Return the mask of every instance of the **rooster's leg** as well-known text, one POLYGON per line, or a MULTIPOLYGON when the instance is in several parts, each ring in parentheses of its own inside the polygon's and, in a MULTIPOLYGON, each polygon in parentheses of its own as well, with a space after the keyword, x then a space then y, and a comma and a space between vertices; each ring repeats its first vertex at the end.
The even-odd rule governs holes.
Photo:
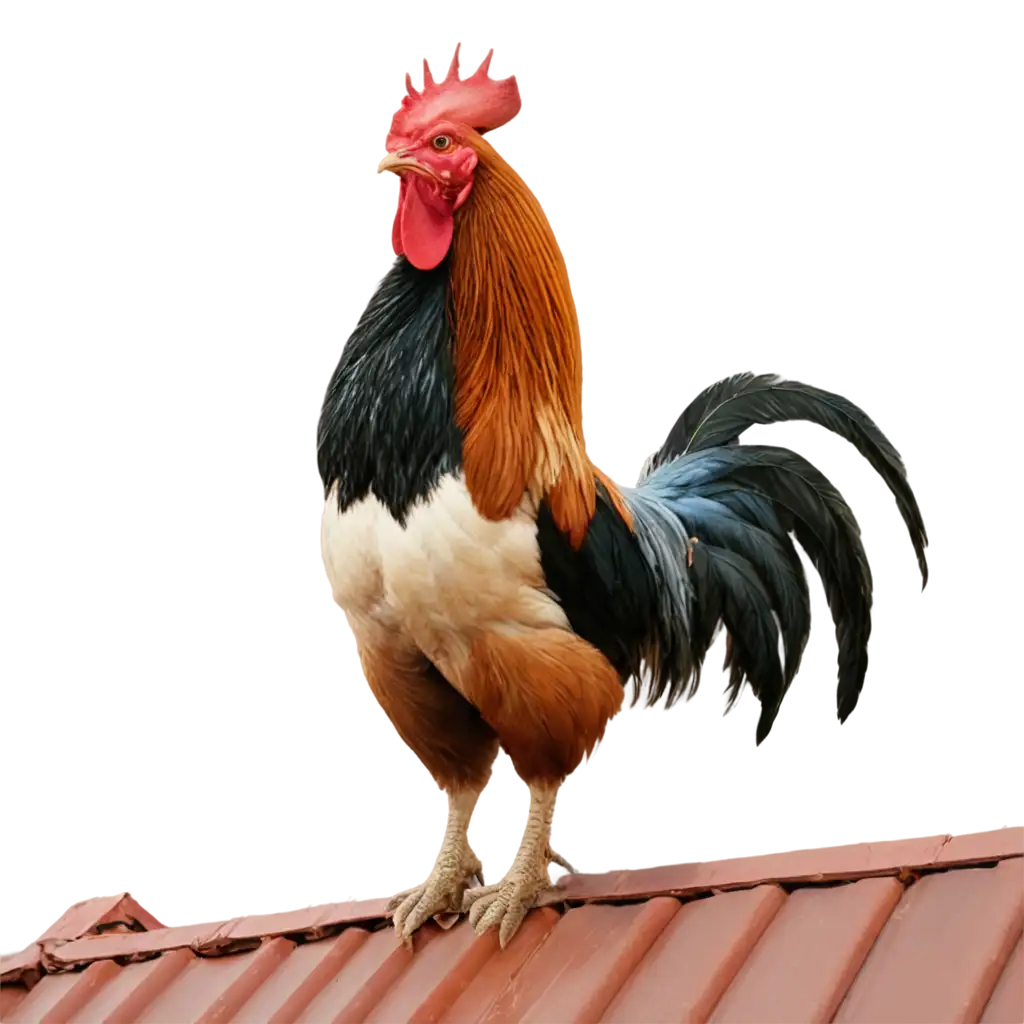
POLYGON ((618 711, 624 697, 620 675, 602 653, 568 629, 540 628, 527 630, 493 631, 482 636, 474 646, 473 672, 462 681, 468 695, 497 734, 518 775, 528 784, 532 800, 524 836, 511 868, 500 883, 467 891, 463 904, 477 933, 497 927, 501 945, 506 947, 530 909, 553 888, 548 872, 549 863, 568 864, 550 849, 551 827, 558 788, 602 737, 608 720, 618 711))
POLYGON ((545 783, 530 785, 531 799, 529 817, 521 845, 511 868, 500 883, 468 890, 464 896, 463 909, 469 909, 469 919, 478 934, 498 926, 500 944, 504 948, 517 930, 528 912, 542 896, 554 889, 548 873, 548 864, 556 863, 572 871, 571 866, 550 848, 550 835, 558 784, 545 783))
POLYGON ((483 884, 482 864, 469 845, 467 832, 471 817, 481 790, 463 788, 448 792, 449 805, 448 820, 443 843, 430 876, 423 884, 393 897, 387 908, 393 912, 393 923, 397 933, 408 945, 417 929, 433 916, 460 913, 465 892, 471 884, 483 884))

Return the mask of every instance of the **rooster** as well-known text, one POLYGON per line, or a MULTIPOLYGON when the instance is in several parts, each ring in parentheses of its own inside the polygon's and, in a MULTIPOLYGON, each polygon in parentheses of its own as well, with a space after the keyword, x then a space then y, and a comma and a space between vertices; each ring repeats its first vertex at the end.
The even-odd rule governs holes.
POLYGON ((539 201, 484 136, 520 112, 517 80, 489 78, 490 53, 472 77, 460 79, 458 47, 445 80, 436 83, 425 60, 422 90, 406 76, 407 93, 393 118, 379 168, 401 179, 392 237, 396 257, 345 346, 326 393, 318 429, 318 465, 325 492, 320 545, 334 599, 346 614, 369 687, 396 729, 448 797, 448 820, 440 852, 426 882, 392 899, 393 926, 406 943, 428 919, 466 912, 478 933, 496 927, 504 947, 531 908, 551 889, 550 863, 572 868, 549 844, 558 787, 594 749, 631 685, 633 698, 670 705, 696 691, 705 654, 721 626, 727 631, 728 706, 747 682, 761 704, 756 742, 769 735, 810 633, 810 592, 794 540, 803 548, 823 582, 838 641, 838 718, 853 712, 866 674, 873 582, 856 520, 844 498, 817 468, 787 448, 738 444, 750 425, 802 419, 830 429, 854 445, 889 485, 927 582, 926 531, 900 455, 867 414, 844 397, 775 376, 740 374, 711 385, 686 408, 632 489, 616 485, 591 462, 583 439, 581 337, 565 262, 539 201), (488 886, 466 832, 500 747, 507 753, 532 798, 522 843, 505 878, 488 886))

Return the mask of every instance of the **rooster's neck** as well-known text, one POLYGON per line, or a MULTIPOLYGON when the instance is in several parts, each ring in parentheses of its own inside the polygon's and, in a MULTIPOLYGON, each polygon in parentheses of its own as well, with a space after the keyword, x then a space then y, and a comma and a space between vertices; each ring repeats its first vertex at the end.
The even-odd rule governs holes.
POLYGON ((594 471, 586 455, 582 419, 582 364, 579 327, 566 267, 556 240, 540 204, 520 177, 483 139, 476 140, 479 159, 469 199, 456 216, 451 255, 450 289, 455 348, 455 412, 463 434, 463 463, 468 487, 478 508, 487 518, 502 519, 512 514, 526 492, 549 501, 558 525, 580 543, 595 509, 594 471))

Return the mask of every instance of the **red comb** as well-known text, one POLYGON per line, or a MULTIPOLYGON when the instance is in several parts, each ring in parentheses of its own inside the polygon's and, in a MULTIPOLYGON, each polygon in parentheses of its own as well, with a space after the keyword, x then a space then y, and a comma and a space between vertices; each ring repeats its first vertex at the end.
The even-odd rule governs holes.
POLYGON ((410 74, 406 75, 407 96, 403 97, 401 107, 394 116, 385 147, 391 151, 418 138, 421 133, 439 120, 449 120, 466 125, 481 132, 499 127, 512 119, 520 111, 521 101, 515 77, 494 81, 487 75, 494 49, 488 54, 476 72, 464 81, 459 78, 459 44, 456 48, 447 76, 439 85, 434 82, 427 60, 424 58, 424 83, 422 91, 417 91, 412 84, 410 74))

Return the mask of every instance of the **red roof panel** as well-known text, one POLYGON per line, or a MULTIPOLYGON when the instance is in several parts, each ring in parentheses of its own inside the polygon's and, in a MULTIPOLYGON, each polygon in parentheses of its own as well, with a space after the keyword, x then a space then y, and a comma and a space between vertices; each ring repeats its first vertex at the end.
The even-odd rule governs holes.
POLYGON ((175 950, 153 960, 128 964, 118 968, 118 972, 103 987, 81 1010, 76 1019, 76 1024, 125 1024, 142 1019, 143 1013, 174 980, 195 957, 189 950, 175 950))
POLYGON ((224 957, 210 958, 192 957, 143 1010, 139 1019, 146 1022, 199 1021, 207 1022, 219 1014, 233 987, 250 967, 261 970, 254 955, 243 957, 224 957))
POLYGON ((764 1024, 787 1024, 792 1021, 829 1022, 904 889, 895 878, 870 878, 834 887, 800 889, 790 894, 713 1013, 711 1021, 729 1024, 755 1019, 764 1024))
POLYGON ((836 1021, 852 1023, 884 1020, 896 1024, 903 1022, 977 1021, 991 995, 1024 926, 1024 861, 1017 857, 992 868, 969 868, 925 877, 907 890, 879 937, 838 1012, 836 1021))
POLYGON ((414 953, 398 943, 385 920, 382 901, 324 905, 300 911, 166 929, 126 894, 78 903, 28 949, 0 960, 3 984, 0 1019, 13 1022, 184 1021, 360 1022, 679 1021, 1024 1021, 1024 829, 970 836, 932 838, 567 879, 555 904, 533 912, 505 951, 493 932, 478 938, 464 920, 446 932, 431 923, 417 934, 414 953))
MULTIPOLYGON (((397 941, 393 933, 388 928, 371 933, 339 971, 297 1018, 299 1022, 331 1021, 337 1023, 363 1021, 412 963, 413 953, 397 941)), ((435 925, 429 924, 422 929, 417 938, 417 949, 422 953, 441 932, 435 925)))
POLYGON ((668 1020, 706 1020, 786 898, 782 889, 774 885, 763 885, 752 889, 735 891, 683 904, 607 1010, 602 1020, 621 1024, 668 1020))
POLYGON ((362 928, 352 926, 329 940, 309 942, 298 946, 266 982, 257 989, 239 1011, 238 1020, 281 1022, 297 1020, 306 1008, 338 974, 369 936, 369 932, 362 928))
POLYGON ((1024 1020, 1024 941, 1019 940, 996 986, 992 996, 981 1018, 982 1024, 1015 1024, 1024 1020))
POLYGON ((114 896, 89 899, 73 905, 38 938, 37 942, 62 941, 75 938, 89 932, 113 932, 150 931, 164 927, 126 892, 114 896))
POLYGON ((24 1022, 37 1021, 57 1022, 68 1019, 59 1013, 62 1002, 79 985, 83 983, 84 974, 59 974, 46 977, 29 992, 9 1018, 5 1016, 4 1020, 24 1022))
POLYGON ((497 950, 495 936, 478 937, 470 928, 456 928, 438 935, 412 958, 407 970, 376 1005, 367 1018, 367 1022, 418 1021, 437 1021, 454 1002, 497 950))
POLYGON ((10 1020, 13 1016, 16 1009, 28 994, 28 990, 22 985, 9 984, 0 986, 0 1021, 10 1020))
MULTIPOLYGON (((489 942, 492 956, 440 1019, 448 1024, 470 1024, 488 1019, 488 1012, 496 1000, 511 987, 528 961, 534 957, 560 919, 559 914, 550 908, 542 908, 529 915, 507 948, 499 953, 497 937, 492 933, 480 939, 489 942)), ((464 922, 456 927, 469 930, 464 922)))
POLYGON ((596 1021, 632 973, 638 963, 679 907, 678 901, 661 896, 645 903, 625 906, 593 904, 570 910, 552 929, 543 946, 543 956, 534 956, 500 995, 484 1017, 495 1024, 507 1022, 596 1021))

